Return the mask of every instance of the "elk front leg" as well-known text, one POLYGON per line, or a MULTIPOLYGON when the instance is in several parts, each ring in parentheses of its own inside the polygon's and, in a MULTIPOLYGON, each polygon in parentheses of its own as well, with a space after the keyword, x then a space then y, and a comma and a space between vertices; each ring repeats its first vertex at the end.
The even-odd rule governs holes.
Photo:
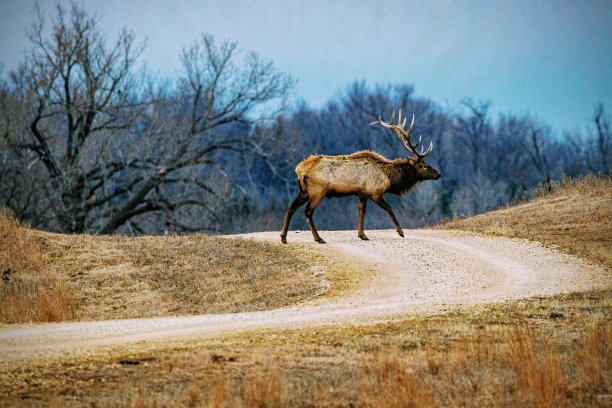
POLYGON ((319 204, 323 197, 310 197, 309 201, 306 206, 305 211, 306 218, 314 239, 318 243, 324 244, 325 242, 319 235, 317 231, 312 218, 314 211, 319 204))
POLYGON ((295 211, 301 206, 308 200, 308 195, 300 189, 297 196, 294 200, 289 206, 285 217, 283 227, 280 235, 282 243, 287 243, 286 238, 291 218, 295 211))
POLYGON ((395 225, 397 233, 402 237, 404 237, 403 231, 392 210, 388 203, 380 196, 378 197, 371 197, 372 200, 383 209, 388 213, 392 220, 395 225))
POLYGON ((363 240, 367 240, 369 239, 365 234, 363 229, 365 213, 366 211, 367 197, 363 196, 359 196, 358 198, 359 214, 358 233, 358 237, 363 240))

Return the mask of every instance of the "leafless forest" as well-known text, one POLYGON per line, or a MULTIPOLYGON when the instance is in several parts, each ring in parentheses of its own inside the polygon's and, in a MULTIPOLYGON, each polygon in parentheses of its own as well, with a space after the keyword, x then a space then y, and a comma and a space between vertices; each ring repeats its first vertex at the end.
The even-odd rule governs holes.
MULTIPOLYGON (((310 154, 346 154, 361 150, 374 150, 392 159, 404 153, 390 135, 367 124, 398 107, 417 118, 415 133, 433 141, 434 152, 427 161, 442 173, 441 180, 421 185, 404 198, 388 197, 403 226, 410 227, 427 226, 449 217, 473 215, 515 202, 533 193, 536 186, 567 176, 577 176, 590 172, 609 174, 612 163, 610 121, 603 105, 594 106, 592 119, 589 124, 576 121, 576 131, 553 132, 548 125, 527 116, 490 114, 491 103, 466 99, 461 109, 452 112, 433 101, 415 96, 408 73, 405 84, 370 85, 356 81, 318 110, 303 104, 289 104, 296 81, 256 54, 243 51, 234 42, 203 34, 176 54, 183 66, 177 78, 158 78, 148 73, 139 59, 145 45, 127 29, 113 36, 100 30, 94 17, 75 4, 70 10, 59 7, 51 20, 38 13, 29 29, 31 47, 18 71, 0 73, 0 206, 10 207, 19 219, 44 230, 68 232, 153 234, 192 232, 223 233, 280 229, 286 207, 297 191, 293 167, 310 154)), ((322 229, 356 228, 357 222, 357 199, 349 198, 323 202, 317 218, 322 229)), ((391 227, 387 214, 374 207, 369 214, 366 228, 391 227)), ((307 228, 304 218, 296 215, 291 228, 307 228)))

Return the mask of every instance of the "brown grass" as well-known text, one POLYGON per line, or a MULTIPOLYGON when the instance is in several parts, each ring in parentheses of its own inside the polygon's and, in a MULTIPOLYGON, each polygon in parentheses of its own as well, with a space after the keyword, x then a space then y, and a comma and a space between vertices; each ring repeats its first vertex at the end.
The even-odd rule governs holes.
POLYGON ((24 228, 5 211, 0 214, 0 235, 3 240, 0 253, 0 263, 4 270, 10 268, 10 280, 0 283, 1 301, 0 322, 14 322, 109 319, 261 310, 282 307, 318 296, 330 296, 350 289, 362 278, 366 282, 369 271, 350 267, 348 263, 329 259, 313 249, 243 239, 215 238, 202 235, 157 237, 129 237, 49 234, 24 228), (326 270, 325 276, 317 276, 311 271, 315 265, 326 270), (331 290, 326 284, 331 281, 331 290))
POLYGON ((529 327, 517 325, 513 329, 508 342, 505 358, 516 375, 518 388, 534 399, 530 402, 540 407, 549 407, 558 406, 566 400, 565 396, 569 389, 567 376, 564 370, 565 365, 554 349, 548 345, 545 339, 539 339, 531 333, 529 327))
MULTIPOLYGON (((612 324, 597 325, 589 329, 587 336, 587 340, 579 350, 576 355, 576 359, 580 362, 580 372, 578 373, 580 382, 579 386, 587 389, 591 389, 602 394, 609 393, 612 387, 612 324)), ((611 397, 609 402, 612 402, 611 397)))
POLYGON ((47 261, 36 232, 20 224, 15 219, 10 211, 0 208, 0 271, 2 278, 0 285, 0 322, 46 321, 50 322, 71 319, 76 309, 76 299, 64 278, 46 269, 47 261))
POLYGON ((432 389, 410 372, 409 365, 402 356, 396 352, 375 352, 365 360, 362 368, 360 386, 364 405, 374 408, 379 407, 433 407, 435 403, 432 389))
POLYGON ((451 229, 458 229, 493 235, 522 238, 541 242, 546 245, 556 246, 565 251, 612 268, 612 177, 602 178, 595 175, 590 175, 575 180, 567 179, 553 184, 550 192, 547 188, 541 188, 533 201, 465 219, 457 219, 444 223, 436 228, 451 229))
POLYGON ((0 401, 12 406, 46 404, 55 401, 58 406, 165 407, 178 406, 241 407, 309 406, 404 407, 488 406, 492 407, 555 406, 563 407, 604 406, 610 403, 612 368, 612 333, 610 292, 594 292, 476 307, 468 311, 453 311, 441 316, 416 316, 396 322, 365 326, 315 328, 306 330, 257 331, 223 339, 192 341, 164 345, 154 344, 107 350, 96 355, 29 362, 0 363, 0 401))
POLYGON ((312 259, 277 245, 237 239, 217 239, 199 235, 178 237, 108 237, 70 236, 54 237, 49 252, 53 260, 50 267, 67 273, 80 300, 79 319, 103 319, 158 316, 179 314, 216 313, 259 310, 280 307, 314 296, 321 291, 320 282, 310 272, 312 259))
POLYGON ((11 272, 8 274, 17 273, 24 273, 33 270, 41 270, 45 263, 44 258, 40 244, 35 238, 35 231, 21 225, 14 217, 13 213, 8 209, 0 206, 0 268, 3 273, 10 268, 11 272))

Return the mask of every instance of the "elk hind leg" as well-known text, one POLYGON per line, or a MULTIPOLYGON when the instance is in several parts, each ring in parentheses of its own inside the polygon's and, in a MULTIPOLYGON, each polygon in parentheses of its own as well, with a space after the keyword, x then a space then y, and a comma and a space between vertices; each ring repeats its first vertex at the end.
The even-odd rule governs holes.
POLYGON ((312 218, 314 211, 321 201, 324 196, 311 196, 306 206, 305 211, 306 218, 314 239, 318 243, 324 244, 325 242, 319 235, 317 231, 312 218))
POLYGON ((369 239, 365 234, 363 229, 365 213, 366 211, 367 197, 365 196, 360 196, 358 197, 359 213, 358 236, 360 239, 365 240, 369 240, 369 239))
POLYGON ((290 222, 291 219, 296 210, 308 201, 308 194, 300 188, 297 196, 292 203, 289 204, 287 212, 284 221, 283 227, 280 235, 282 243, 287 243, 286 238, 290 222))
POLYGON ((382 196, 377 196, 379 197, 371 197, 372 200, 389 214, 396 228, 397 233, 402 237, 404 237, 404 235, 403 231, 392 210, 389 204, 384 200, 382 196))

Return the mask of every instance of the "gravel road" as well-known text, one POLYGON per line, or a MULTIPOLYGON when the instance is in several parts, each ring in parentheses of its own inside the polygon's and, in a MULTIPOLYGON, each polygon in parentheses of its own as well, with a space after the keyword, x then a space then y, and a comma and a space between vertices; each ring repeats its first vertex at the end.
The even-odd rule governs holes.
MULTIPOLYGON (((283 309, 246 313, 45 324, 0 325, 0 360, 67 354, 92 353, 99 347, 179 339, 216 337, 250 329, 291 328, 310 327, 320 325, 366 323, 388 320, 407 313, 437 313, 453 307, 496 302, 514 299, 612 287, 611 272, 577 258, 529 241, 476 235, 467 232, 419 230, 407 231, 404 239, 391 230, 368 231, 369 241, 360 241, 354 231, 320 231, 328 249, 374 270, 375 274, 369 287, 344 297, 320 299, 283 309)), ((309 232, 292 232, 288 236, 288 242, 315 245, 309 232)), ((278 231, 243 235, 253 239, 279 241, 278 231)))

